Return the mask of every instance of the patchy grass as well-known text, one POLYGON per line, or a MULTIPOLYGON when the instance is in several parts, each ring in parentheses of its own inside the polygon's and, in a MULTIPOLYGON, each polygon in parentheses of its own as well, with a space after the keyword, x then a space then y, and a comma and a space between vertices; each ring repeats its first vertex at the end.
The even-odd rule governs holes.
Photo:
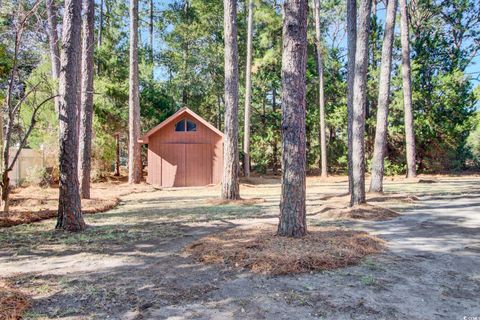
MULTIPOLYGON (((8 214, 0 213, 0 227, 7 227, 35 222, 56 217, 58 206, 58 187, 41 188, 43 187, 29 186, 31 187, 17 188, 12 191, 10 202, 10 211, 8 214)), ((111 181, 100 183, 92 184, 91 199, 82 199, 82 212, 87 214, 103 212, 110 210, 118 205, 120 196, 128 194, 155 190, 153 187, 143 184, 133 186, 119 181, 111 181)))
POLYGON ((18 290, 11 288, 4 283, 0 283, 0 319, 5 320, 14 320, 21 319, 24 312, 30 305, 30 299, 24 294, 18 290))
POLYGON ((190 255, 195 259, 206 264, 224 264, 231 267, 244 268, 248 269, 255 273, 279 275, 333 269, 358 263, 364 256, 377 253, 384 249, 384 241, 378 238, 369 235, 365 232, 355 231, 336 228, 326 228, 312 227, 304 238, 292 238, 276 236, 274 227, 269 225, 260 225, 254 227, 233 229, 225 232, 208 236, 192 243, 186 249, 186 253, 190 255))
POLYGON ((154 239, 172 239, 183 236, 174 225, 140 222, 136 224, 116 225, 90 225, 83 233, 76 233, 57 231, 48 223, 22 225, 7 229, 0 233, 0 244, 2 248, 13 252, 17 255, 28 254, 33 250, 61 251, 66 249, 81 252, 109 250, 112 246, 126 246, 141 241, 148 241, 154 239))
POLYGON ((371 275, 366 275, 361 277, 361 281, 364 285, 369 286, 373 286, 377 284, 377 281, 375 277, 371 275))
POLYGON ((265 202, 265 199, 261 198, 251 198, 245 199, 241 198, 243 199, 232 200, 222 199, 210 199, 206 200, 206 203, 213 205, 252 205, 265 202))

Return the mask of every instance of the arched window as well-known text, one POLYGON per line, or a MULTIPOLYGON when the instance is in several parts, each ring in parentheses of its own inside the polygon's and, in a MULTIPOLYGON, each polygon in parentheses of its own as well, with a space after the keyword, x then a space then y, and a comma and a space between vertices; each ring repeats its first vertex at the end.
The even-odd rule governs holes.
POLYGON ((181 120, 175 124, 175 131, 178 132, 184 132, 186 131, 191 132, 196 131, 196 123, 192 122, 194 121, 188 120, 183 119, 181 120))
POLYGON ((187 131, 196 131, 196 124, 193 122, 189 120, 187 120, 187 131))
POLYGON ((182 120, 176 123, 175 127, 175 131, 178 132, 184 132, 185 130, 185 121, 183 118, 182 120))

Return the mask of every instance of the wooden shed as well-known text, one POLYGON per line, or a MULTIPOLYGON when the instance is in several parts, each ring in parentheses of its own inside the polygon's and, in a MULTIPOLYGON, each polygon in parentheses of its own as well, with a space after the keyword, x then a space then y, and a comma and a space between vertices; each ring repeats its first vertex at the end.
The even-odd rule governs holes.
POLYGON ((185 107, 146 133, 139 142, 148 145, 148 170, 147 183, 158 186, 167 187, 201 186, 220 183, 223 169, 223 133, 191 110, 185 107))

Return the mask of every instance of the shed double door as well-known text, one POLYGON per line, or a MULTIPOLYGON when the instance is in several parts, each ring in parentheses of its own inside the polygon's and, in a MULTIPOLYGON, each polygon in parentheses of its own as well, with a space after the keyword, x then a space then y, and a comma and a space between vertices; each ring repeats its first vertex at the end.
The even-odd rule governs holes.
POLYGON ((204 186, 212 183, 212 152, 210 144, 160 144, 161 168, 161 185, 165 187, 204 186))

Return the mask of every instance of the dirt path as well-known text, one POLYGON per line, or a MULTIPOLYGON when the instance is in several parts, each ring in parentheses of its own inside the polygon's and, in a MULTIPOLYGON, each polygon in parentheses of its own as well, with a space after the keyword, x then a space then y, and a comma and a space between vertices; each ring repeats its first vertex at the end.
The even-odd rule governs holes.
MULTIPOLYGON (((384 222, 345 222, 320 220, 316 215, 309 215, 310 224, 332 224, 371 231, 388 241, 389 252, 368 258, 358 266, 320 273, 278 277, 260 276, 216 266, 207 266, 196 263, 182 253, 183 246, 203 235, 247 223, 276 222, 279 186, 275 184, 242 188, 245 197, 264 197, 266 202, 245 206, 238 205, 214 206, 205 201, 216 194, 216 188, 161 191, 125 196, 120 207, 106 213, 86 217, 91 227, 85 234, 77 235, 52 233, 52 221, 0 230, 0 276, 5 278, 13 285, 31 294, 35 301, 25 319, 319 319, 462 319, 466 316, 480 316, 480 191, 476 179, 463 178, 443 180, 431 185, 392 182, 387 184, 387 191, 421 194, 420 200, 413 204, 390 202, 382 204, 404 210, 400 218, 384 222)), ((347 186, 344 182, 326 185, 314 180, 309 180, 309 213, 314 214, 325 196, 341 193, 347 186)))
POLYGON ((337 319, 462 319, 466 316, 480 316, 480 194, 462 197, 423 197, 419 207, 408 211, 400 218, 386 222, 349 224, 355 227, 368 230, 388 240, 390 251, 380 256, 369 259, 359 266, 324 273, 282 277, 261 277, 243 274, 216 285, 219 289, 211 292, 200 300, 148 311, 146 319, 170 318, 213 319, 238 318, 261 319, 314 319, 318 318, 337 319))

